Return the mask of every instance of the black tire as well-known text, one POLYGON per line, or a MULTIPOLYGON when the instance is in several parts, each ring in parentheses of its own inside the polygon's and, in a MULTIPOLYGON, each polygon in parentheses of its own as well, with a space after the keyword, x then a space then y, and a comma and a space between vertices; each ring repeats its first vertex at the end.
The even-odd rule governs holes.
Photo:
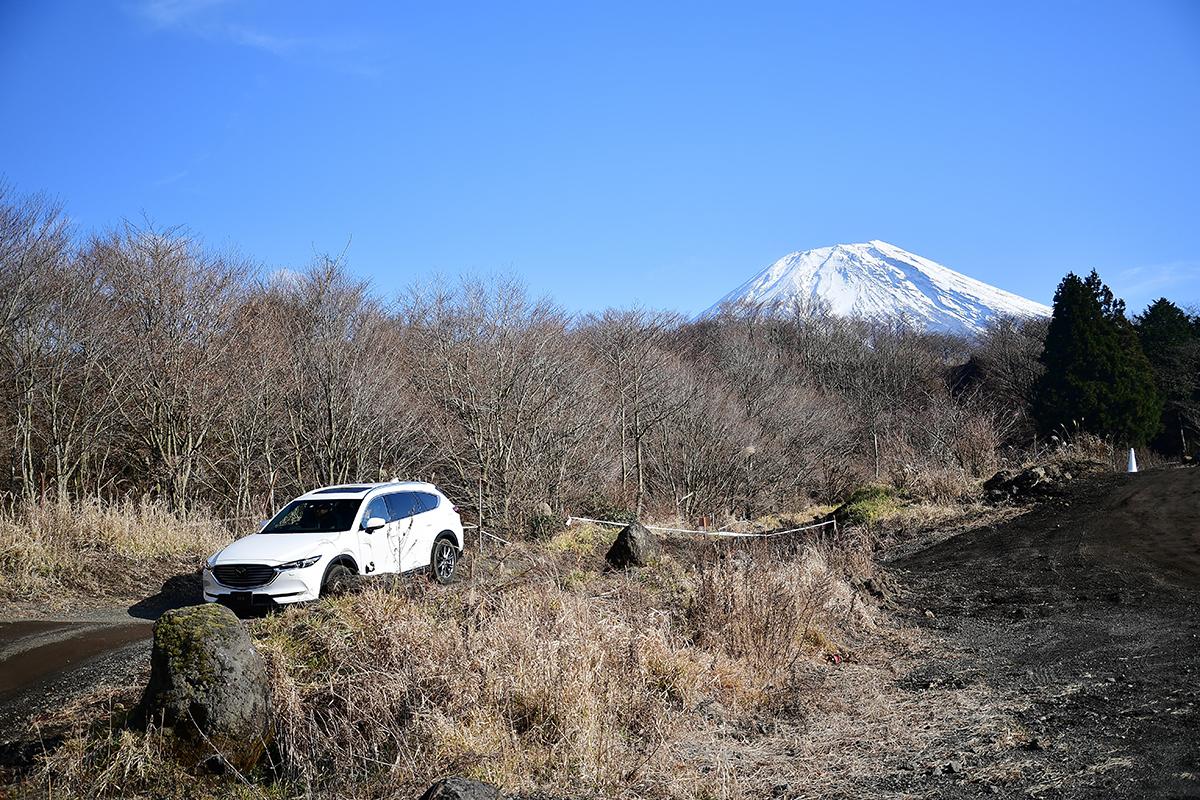
POLYGON ((434 581, 443 585, 451 583, 461 554, 452 535, 448 533, 442 533, 436 538, 432 548, 430 564, 430 574, 434 581))
POLYGON ((346 585, 354 573, 346 564, 339 562, 331 565, 327 570, 322 581, 321 596, 335 596, 343 592, 346 585))

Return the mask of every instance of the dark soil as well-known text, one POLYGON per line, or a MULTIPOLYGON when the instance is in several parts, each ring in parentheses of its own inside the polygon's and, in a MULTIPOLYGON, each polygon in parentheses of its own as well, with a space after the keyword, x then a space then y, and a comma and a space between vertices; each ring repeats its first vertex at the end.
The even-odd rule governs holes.
POLYGON ((912 689, 983 681, 1015 701, 1021 733, 1011 755, 967 756, 939 794, 949 797, 982 795, 1014 797, 1200 797, 1200 514, 1200 470, 1178 469, 1127 475, 1106 475, 1075 482, 1060 494, 999 525, 966 532, 892 563, 891 568, 904 586, 900 601, 914 608, 913 620, 941 634, 959 657, 908 679, 912 689))

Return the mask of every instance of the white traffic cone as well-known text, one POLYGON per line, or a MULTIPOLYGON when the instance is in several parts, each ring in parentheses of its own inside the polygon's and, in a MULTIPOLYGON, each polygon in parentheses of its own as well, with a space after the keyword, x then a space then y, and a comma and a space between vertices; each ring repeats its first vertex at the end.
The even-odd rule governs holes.
POLYGON ((1138 472, 1137 462, 1134 448, 1130 448, 1129 453, 1127 471, 1129 473, 1134 473, 1138 472))

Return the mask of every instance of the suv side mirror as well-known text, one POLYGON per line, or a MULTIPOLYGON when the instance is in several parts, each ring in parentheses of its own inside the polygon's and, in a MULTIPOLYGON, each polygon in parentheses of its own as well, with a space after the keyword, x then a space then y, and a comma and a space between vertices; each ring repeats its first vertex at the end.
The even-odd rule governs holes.
POLYGON ((382 528, 386 523, 386 519, 379 517, 371 517, 365 522, 363 527, 369 532, 382 528))

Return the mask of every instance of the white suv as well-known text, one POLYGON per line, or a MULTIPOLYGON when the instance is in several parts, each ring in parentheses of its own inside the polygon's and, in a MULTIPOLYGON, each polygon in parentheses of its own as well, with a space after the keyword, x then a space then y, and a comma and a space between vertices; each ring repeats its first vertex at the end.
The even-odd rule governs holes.
POLYGON ((453 504, 433 484, 412 482, 342 485, 317 489, 290 502, 256 533, 235 541, 208 559, 203 570, 204 600, 239 605, 272 605, 314 600, 327 588, 350 575, 397 573, 426 568, 440 584, 451 581, 464 544, 461 520, 453 504))

